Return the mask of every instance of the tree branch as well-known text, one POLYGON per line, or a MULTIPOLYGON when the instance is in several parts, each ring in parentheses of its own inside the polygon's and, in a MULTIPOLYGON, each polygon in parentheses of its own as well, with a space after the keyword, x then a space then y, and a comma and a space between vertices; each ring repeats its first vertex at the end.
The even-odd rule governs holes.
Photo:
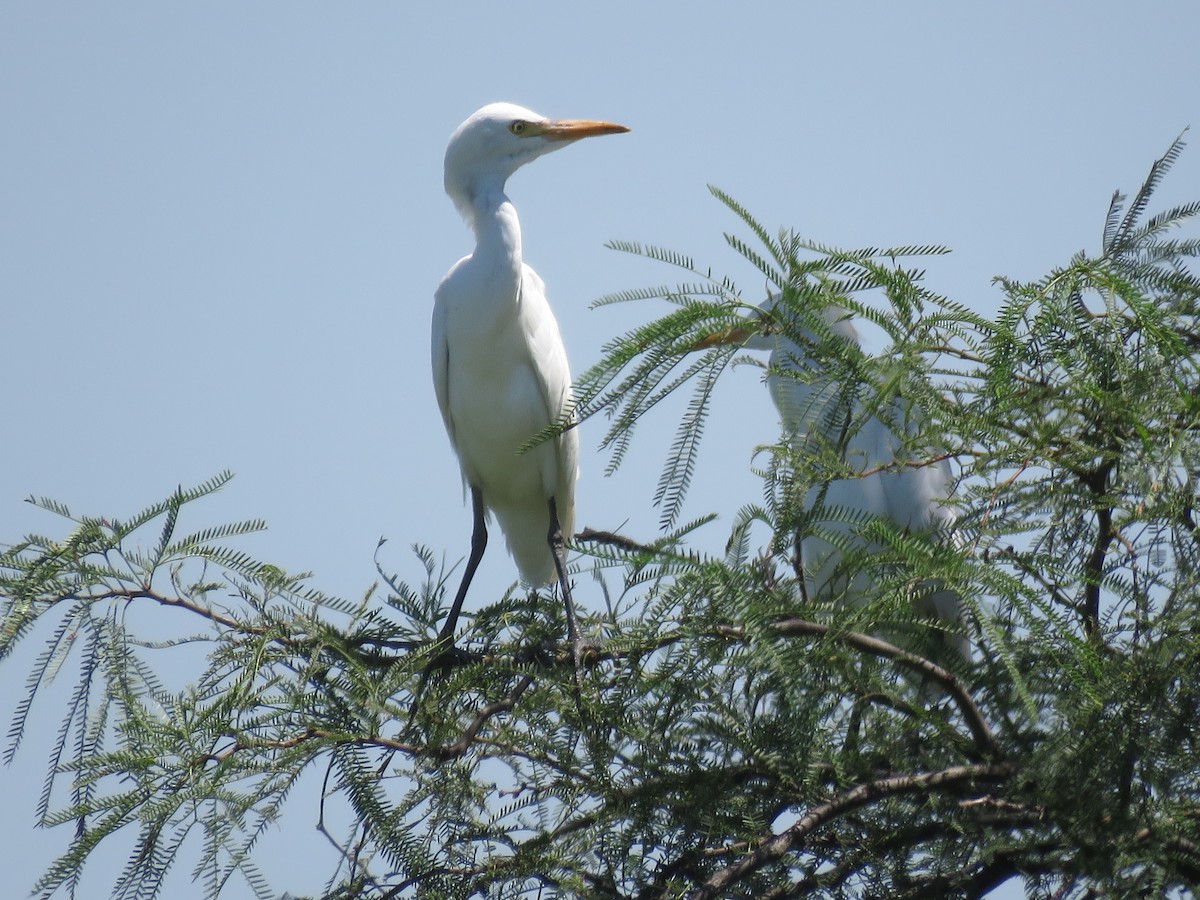
MULTIPOLYGON (((876 637, 855 632, 839 631, 830 625, 794 618, 787 618, 774 623, 773 628, 781 635, 805 634, 829 637, 878 657, 888 659, 915 669, 925 677, 939 684, 958 706, 979 750, 984 757, 998 759, 1002 757, 1003 753, 982 712, 963 684, 954 674, 925 658, 876 637)), ((726 626, 716 628, 717 633, 727 637, 745 640, 746 630, 738 626, 726 626)))
POLYGON ((763 839, 754 851, 735 864, 717 872, 696 890, 688 895, 689 900, 715 900, 738 881, 779 859, 798 846, 813 832, 845 814, 886 797, 914 793, 953 791, 980 781, 1001 781, 1011 776, 1017 769, 1007 762, 953 767, 935 772, 878 779, 858 785, 811 810, 787 831, 763 839))

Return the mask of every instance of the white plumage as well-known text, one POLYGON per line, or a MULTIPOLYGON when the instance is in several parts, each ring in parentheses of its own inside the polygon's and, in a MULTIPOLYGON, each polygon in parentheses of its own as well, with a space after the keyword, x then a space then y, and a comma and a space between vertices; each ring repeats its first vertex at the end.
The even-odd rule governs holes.
POLYGON ((539 276, 520 261, 519 228, 512 212, 516 254, 498 256, 483 244, 451 270, 437 291, 432 334, 435 390, 448 434, 458 456, 465 484, 481 489, 486 508, 496 515, 523 581, 534 588, 555 580, 553 560, 546 538, 549 523, 546 503, 554 497, 563 534, 571 533, 574 520, 574 487, 577 476, 578 438, 574 428, 519 455, 518 450, 532 436, 567 413, 571 398, 569 365, 562 339, 539 276), (515 273, 507 268, 515 256, 515 273))
POLYGON ((486 542, 485 510, 495 513, 523 582, 533 588, 560 580, 573 639, 577 639, 573 607, 555 547, 574 527, 574 491, 577 474, 578 438, 573 429, 522 454, 517 450, 537 433, 570 413, 571 383, 567 355, 541 279, 524 261, 521 230, 515 207, 505 193, 506 180, 522 165, 580 138, 629 130, 623 126, 588 120, 550 120, 515 104, 497 103, 483 107, 461 124, 451 136, 445 155, 445 189, 474 232, 476 248, 453 266, 436 291, 432 330, 433 379, 440 410, 474 505, 476 523, 468 565, 442 634, 449 636, 486 542))
MULTIPOLYGON (((760 330, 746 335, 744 347, 771 351, 767 381, 788 441, 798 448, 811 440, 816 448, 840 447, 845 465, 864 476, 833 480, 810 490, 806 501, 810 510, 820 502, 826 510, 837 508, 889 520, 900 529, 917 531, 947 528, 957 516, 948 502, 954 488, 953 473, 946 459, 925 465, 909 465, 911 449, 892 426, 914 433, 920 427, 920 411, 901 398, 895 399, 889 412, 890 424, 875 415, 863 418, 862 402, 851 404, 845 387, 822 368, 811 352, 782 333, 765 334, 760 330)), ((867 596, 871 587, 869 572, 847 573, 842 549, 820 536, 805 536, 800 548, 807 592, 810 596, 840 597, 856 603, 867 596)), ((958 594, 926 583, 917 590, 915 611, 919 617, 941 620, 946 626, 944 643, 966 658, 970 646, 961 631, 962 602, 958 594)), ((832 514, 820 520, 820 529, 848 546, 869 548, 845 517, 832 514)), ((859 337, 846 310, 831 306, 822 312, 833 338, 859 345, 859 337)), ((776 309, 777 297, 762 306, 765 313, 776 309)))

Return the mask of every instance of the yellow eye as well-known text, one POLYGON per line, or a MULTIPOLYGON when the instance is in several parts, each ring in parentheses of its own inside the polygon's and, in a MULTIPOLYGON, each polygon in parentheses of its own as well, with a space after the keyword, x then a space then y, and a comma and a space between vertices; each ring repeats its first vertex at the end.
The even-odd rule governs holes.
POLYGON ((510 124, 509 129, 514 135, 521 135, 526 132, 529 124, 528 122, 521 120, 516 120, 510 124))

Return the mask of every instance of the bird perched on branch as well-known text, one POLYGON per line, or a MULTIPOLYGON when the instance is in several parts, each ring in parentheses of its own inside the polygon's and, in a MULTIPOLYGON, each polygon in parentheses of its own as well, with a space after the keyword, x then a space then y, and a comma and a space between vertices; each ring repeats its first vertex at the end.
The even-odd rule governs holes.
MULTIPOLYGON (((844 467, 857 475, 829 480, 808 490, 805 506, 813 514, 812 533, 804 533, 795 546, 809 597, 863 602, 873 587, 869 570, 850 571, 845 550, 872 552, 878 548, 861 535, 860 526, 875 519, 885 520, 901 531, 933 531, 950 527, 957 515, 947 502, 953 493, 953 474, 947 460, 910 459, 911 437, 921 426, 921 412, 900 396, 872 415, 864 403, 874 400, 854 385, 843 384, 817 357, 813 350, 823 339, 860 347, 860 338, 846 309, 831 305, 819 312, 822 335, 791 320, 796 315, 775 296, 762 305, 760 312, 745 325, 704 339, 700 346, 735 343, 753 350, 770 350, 767 384, 780 416, 785 439, 796 450, 804 448, 813 453, 836 452, 844 467)), ((963 658, 969 657, 969 644, 962 630, 962 601, 958 594, 930 580, 914 588, 914 613, 943 624, 938 643, 963 658)))
POLYGON ((581 649, 579 626, 566 575, 564 539, 572 533, 578 450, 577 432, 569 429, 520 453, 520 448, 549 425, 570 423, 572 402, 570 373, 564 345, 541 278, 524 261, 521 230, 516 210, 504 191, 507 179, 522 165, 583 138, 629 131, 626 127, 603 121, 549 119, 512 103, 493 103, 473 113, 453 132, 445 153, 444 188, 475 234, 475 250, 454 265, 436 290, 432 329, 432 369, 438 404, 472 502, 474 526, 467 566, 438 640, 451 639, 465 596, 486 546, 488 512, 495 514, 524 583, 535 588, 558 580, 565 608, 569 635, 578 662, 581 649))

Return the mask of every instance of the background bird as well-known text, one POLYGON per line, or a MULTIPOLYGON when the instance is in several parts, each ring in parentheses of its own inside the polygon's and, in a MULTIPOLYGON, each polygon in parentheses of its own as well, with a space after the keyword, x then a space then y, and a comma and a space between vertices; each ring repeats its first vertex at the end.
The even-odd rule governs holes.
POLYGON ((570 636, 578 663, 582 641, 566 575, 564 536, 573 533, 578 434, 570 429, 522 453, 518 449, 548 425, 567 421, 571 414, 571 381, 566 351, 540 277, 524 262, 521 229, 515 207, 504 192, 507 179, 522 165, 582 138, 628 131, 625 126, 593 120, 553 120, 511 103, 494 103, 476 111, 455 130, 446 149, 444 173, 446 191, 475 234, 475 250, 455 263, 436 291, 432 328, 432 367, 437 400, 472 501, 474 523, 471 550, 462 581, 438 639, 451 637, 464 599, 487 542, 487 513, 495 514, 524 583, 535 588, 557 580, 561 587, 570 636))
MULTIPOLYGON (((794 450, 820 454, 834 451, 850 471, 869 474, 829 480, 808 490, 805 507, 814 514, 813 533, 806 533, 797 543, 806 593, 812 598, 862 603, 872 596, 872 571, 853 558, 847 559, 844 549, 878 550, 859 533, 862 522, 884 518, 901 531, 934 531, 949 528, 957 517, 949 502, 955 484, 948 459, 913 466, 911 438, 921 430, 921 412, 900 396, 884 412, 887 423, 877 414, 867 415, 865 404, 875 401, 856 386, 842 383, 813 353, 823 336, 787 319, 794 315, 775 295, 760 308, 760 319, 744 328, 737 328, 706 344, 737 342, 749 349, 770 350, 767 384, 780 416, 785 439, 794 450)), ((938 644, 967 659, 970 645, 962 631, 962 601, 958 594, 928 580, 914 589, 914 611, 918 617, 940 621, 945 629, 935 636, 935 661, 947 661, 936 650, 938 644)), ((823 338, 862 346, 849 312, 832 304, 819 313, 829 332, 823 338)))

